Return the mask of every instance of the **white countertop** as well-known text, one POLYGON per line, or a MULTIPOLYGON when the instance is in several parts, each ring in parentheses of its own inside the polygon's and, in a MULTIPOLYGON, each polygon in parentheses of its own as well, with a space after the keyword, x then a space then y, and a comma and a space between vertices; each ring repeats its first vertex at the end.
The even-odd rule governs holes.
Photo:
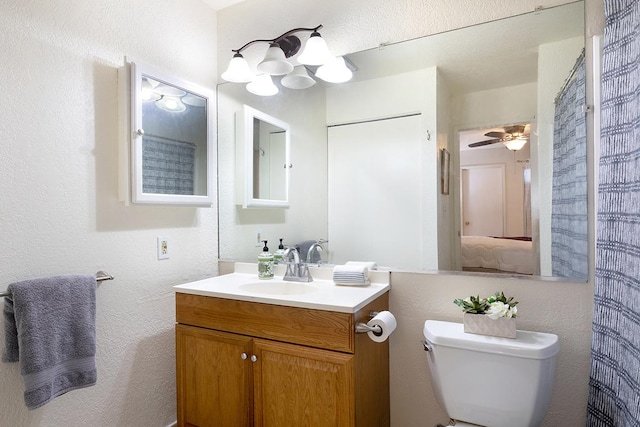
POLYGON ((290 282, 281 280, 284 270, 283 266, 275 266, 276 278, 263 280, 259 279, 257 273, 257 265, 248 263, 236 263, 234 273, 205 279, 174 286, 175 292, 254 302, 348 313, 354 313, 390 289, 388 271, 369 271, 370 284, 363 286, 353 286, 335 285, 331 278, 332 268, 310 268, 311 274, 315 279, 311 282, 290 282))

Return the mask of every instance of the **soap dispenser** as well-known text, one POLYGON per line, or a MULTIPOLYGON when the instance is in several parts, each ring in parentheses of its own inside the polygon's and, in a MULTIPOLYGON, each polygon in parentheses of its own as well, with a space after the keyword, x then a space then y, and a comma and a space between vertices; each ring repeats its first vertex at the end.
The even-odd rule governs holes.
POLYGON ((274 277, 274 256, 269 252, 269 248, 267 246, 267 240, 263 240, 264 246, 261 252, 258 257, 258 275, 259 279, 270 279, 274 277))
POLYGON ((282 264, 284 261, 284 256, 285 248, 283 244, 283 238, 278 239, 280 242, 278 248, 278 249, 274 254, 274 264, 282 264))

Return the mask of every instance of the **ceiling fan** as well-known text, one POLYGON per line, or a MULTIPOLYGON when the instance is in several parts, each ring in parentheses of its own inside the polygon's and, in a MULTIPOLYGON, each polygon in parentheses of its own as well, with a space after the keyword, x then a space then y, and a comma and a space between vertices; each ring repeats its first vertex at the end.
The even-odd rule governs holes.
POLYGON ((514 125, 510 126, 505 126, 503 131, 491 131, 483 134, 491 139, 472 143, 468 145, 469 148, 480 147, 501 142, 509 149, 513 151, 519 150, 529 140, 528 125, 514 125), (515 144, 516 141, 521 144, 515 144))

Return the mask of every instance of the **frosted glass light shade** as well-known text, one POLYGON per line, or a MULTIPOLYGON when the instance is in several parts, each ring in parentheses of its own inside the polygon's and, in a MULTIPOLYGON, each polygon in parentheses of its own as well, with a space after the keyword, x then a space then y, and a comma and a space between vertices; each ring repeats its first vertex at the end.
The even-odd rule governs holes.
POLYGON ((284 52, 277 43, 272 43, 268 49, 264 58, 263 61, 258 64, 257 69, 259 72, 271 75, 282 75, 287 74, 293 70, 293 65, 287 61, 284 52))
POLYGON ((160 108, 167 111, 172 112, 181 112, 186 110, 186 107, 179 97, 171 96, 164 96, 155 103, 160 108))
POLYGON ((230 82, 241 83, 245 83, 250 82, 254 79, 254 74, 252 73, 248 64, 241 54, 236 53, 231 60, 227 69, 221 76, 225 80, 230 82))
POLYGON ((302 52, 297 59, 300 64, 311 65, 317 66, 322 65, 329 61, 332 57, 329 51, 326 43, 319 33, 314 32, 307 41, 302 52))
POLYGON ((507 148, 512 151, 517 151, 523 148, 526 143, 527 143, 527 139, 523 138, 518 138, 507 141, 502 142, 506 147, 507 148))
POLYGON ((260 74, 254 78, 254 80, 246 85, 246 89, 250 92, 256 95, 261 96, 271 96, 277 94, 279 90, 278 89, 273 82, 272 77, 268 74, 260 74))
POLYGON ((154 88, 151 83, 147 79, 143 77, 141 83, 141 98, 143 102, 150 101, 155 101, 160 99, 161 95, 154 91, 154 88))
POLYGON ((305 89, 312 86, 317 82, 312 78, 310 77, 306 70, 304 66, 296 66, 294 70, 281 79, 281 84, 284 86, 291 89, 305 89))
POLYGON ((333 58, 325 64, 319 67, 316 73, 316 76, 327 82, 334 83, 342 83, 348 81, 352 78, 353 74, 351 70, 346 66, 343 56, 333 58))

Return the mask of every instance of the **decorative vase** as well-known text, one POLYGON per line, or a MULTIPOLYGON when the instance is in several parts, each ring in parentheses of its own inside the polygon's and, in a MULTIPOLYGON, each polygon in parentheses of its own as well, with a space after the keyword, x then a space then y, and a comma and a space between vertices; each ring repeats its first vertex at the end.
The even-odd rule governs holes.
POLYGON ((488 315, 479 314, 463 313, 464 332, 469 333, 492 336, 510 338, 516 338, 516 318, 499 318, 495 320, 491 319, 488 315))

